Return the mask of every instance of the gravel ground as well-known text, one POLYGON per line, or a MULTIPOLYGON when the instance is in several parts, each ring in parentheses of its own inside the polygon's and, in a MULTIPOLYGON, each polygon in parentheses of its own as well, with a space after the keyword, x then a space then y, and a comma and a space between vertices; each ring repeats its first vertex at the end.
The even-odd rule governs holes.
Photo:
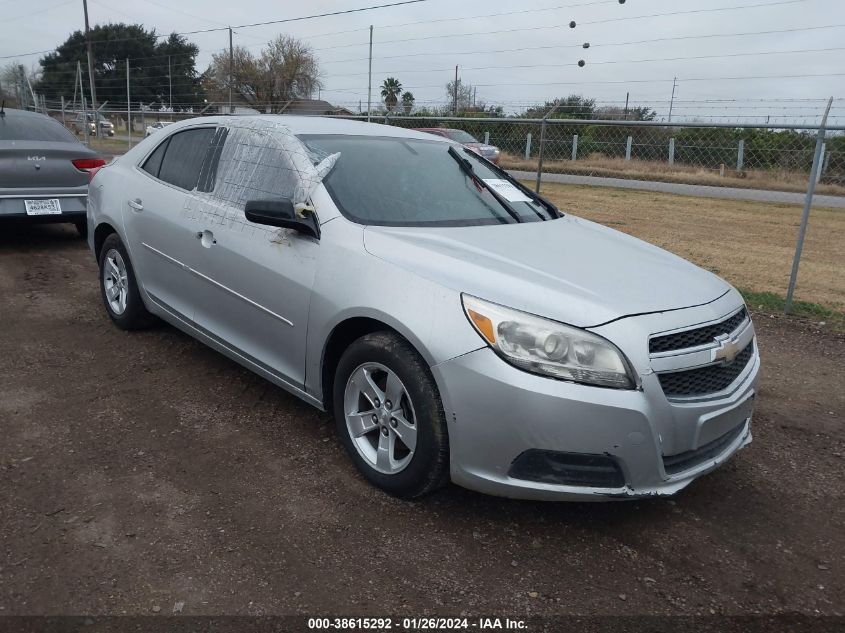
POLYGON ((129 334, 112 327, 100 303, 94 261, 70 226, 2 228, 0 247, 0 614, 166 614, 180 605, 182 614, 305 614, 392 615, 505 613, 517 616, 568 614, 769 614, 787 612, 836 615, 845 614, 845 505, 843 501, 845 458, 845 337, 812 323, 755 314, 764 372, 751 445, 723 467, 672 499, 599 504, 540 504, 486 497, 451 486, 414 504, 395 500, 370 487, 357 475, 336 439, 329 418, 170 327, 129 334))

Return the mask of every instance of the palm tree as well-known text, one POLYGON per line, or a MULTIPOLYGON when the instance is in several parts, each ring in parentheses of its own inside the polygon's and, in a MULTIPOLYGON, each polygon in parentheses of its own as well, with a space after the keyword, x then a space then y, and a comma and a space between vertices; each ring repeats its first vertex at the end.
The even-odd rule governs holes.
POLYGON ((395 78, 389 77, 382 83, 381 95, 388 110, 392 110, 397 104, 398 100, 398 96, 401 92, 402 88, 401 83, 395 78))
POLYGON ((402 93, 401 100, 404 111, 406 115, 410 115, 414 104, 415 99, 414 95, 409 91, 402 93))

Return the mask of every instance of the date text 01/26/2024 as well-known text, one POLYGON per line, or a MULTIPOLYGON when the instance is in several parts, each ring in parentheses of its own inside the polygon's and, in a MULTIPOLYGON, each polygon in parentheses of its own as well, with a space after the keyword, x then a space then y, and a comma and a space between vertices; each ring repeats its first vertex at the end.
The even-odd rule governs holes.
POLYGON ((368 618, 357 617, 353 618, 308 618, 308 630, 367 630, 384 631, 389 630, 414 631, 481 630, 526 630, 527 626, 525 620, 494 617, 464 618, 418 617, 406 617, 402 618, 378 617, 368 618))

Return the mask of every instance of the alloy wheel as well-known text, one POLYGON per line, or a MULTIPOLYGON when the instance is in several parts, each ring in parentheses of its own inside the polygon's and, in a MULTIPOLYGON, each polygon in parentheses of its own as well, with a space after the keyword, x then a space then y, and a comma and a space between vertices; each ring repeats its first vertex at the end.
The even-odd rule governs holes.
POLYGON ((127 268, 123 258, 116 249, 110 249, 105 256, 102 274, 104 290, 109 307, 115 315, 122 315, 126 309, 129 291, 127 268))
POLYGON ((413 457, 417 442, 417 421, 412 402, 406 388, 395 372, 380 363, 368 362, 355 369, 348 379, 344 394, 344 411, 347 430, 358 453, 372 468, 381 473, 391 475, 399 473, 407 467, 413 457))

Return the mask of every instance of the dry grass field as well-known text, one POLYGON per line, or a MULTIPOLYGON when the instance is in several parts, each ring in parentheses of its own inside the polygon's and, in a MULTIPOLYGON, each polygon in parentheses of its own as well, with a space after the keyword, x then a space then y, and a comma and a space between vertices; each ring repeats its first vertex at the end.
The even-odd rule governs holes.
MULTIPOLYGON (((785 296, 791 269, 801 212, 800 206, 781 204, 715 199, 587 186, 574 186, 546 183, 541 191, 563 210, 628 233, 671 251, 722 276, 738 288, 755 292, 769 292, 785 296)), ((797 285, 796 298, 819 304, 841 313, 845 311, 845 210, 814 207, 811 214, 797 285)))
MULTIPOLYGON (((808 184, 808 174, 796 171, 748 170, 738 173, 727 164, 723 177, 718 169, 710 169, 677 163, 672 167, 665 162, 637 160, 626 161, 620 158, 610 158, 597 154, 576 161, 544 160, 543 171, 549 173, 562 173, 577 175, 700 185, 723 186, 793 192, 805 192, 808 184)), ((526 160, 521 156, 505 153, 501 156, 500 165, 507 170, 537 171, 537 160, 526 160)), ((821 182, 816 187, 816 193, 830 195, 845 195, 845 186, 821 182)))

